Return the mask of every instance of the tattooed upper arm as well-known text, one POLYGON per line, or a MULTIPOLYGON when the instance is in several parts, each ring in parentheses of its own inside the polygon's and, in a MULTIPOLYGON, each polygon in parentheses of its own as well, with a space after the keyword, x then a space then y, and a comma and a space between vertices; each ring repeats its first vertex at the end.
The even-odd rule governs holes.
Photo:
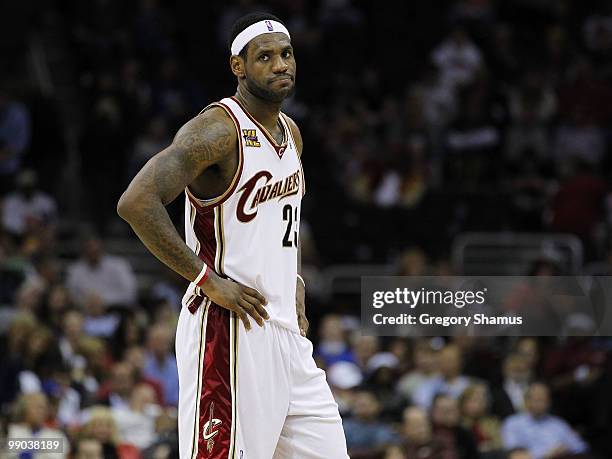
POLYGON ((165 205, 171 202, 194 180, 207 168, 222 161, 235 153, 237 146, 237 136, 233 122, 222 109, 214 107, 187 122, 177 133, 171 145, 155 156, 148 162, 133 180, 127 192, 132 188, 135 193, 145 192, 157 195, 165 205))

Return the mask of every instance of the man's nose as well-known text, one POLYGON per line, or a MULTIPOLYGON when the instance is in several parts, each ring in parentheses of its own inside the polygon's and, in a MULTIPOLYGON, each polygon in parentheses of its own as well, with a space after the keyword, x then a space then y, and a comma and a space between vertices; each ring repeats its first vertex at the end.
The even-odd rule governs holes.
POLYGON ((279 57, 274 58, 273 64, 273 68, 272 69, 274 73, 285 73, 288 69, 289 68, 287 62, 281 56, 277 56, 279 57))

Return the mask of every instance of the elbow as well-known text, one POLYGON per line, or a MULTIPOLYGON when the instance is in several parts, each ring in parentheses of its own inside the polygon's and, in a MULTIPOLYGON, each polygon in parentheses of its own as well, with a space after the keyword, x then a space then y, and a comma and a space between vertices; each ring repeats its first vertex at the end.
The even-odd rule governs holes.
POLYGON ((130 198, 131 197, 125 191, 120 198, 117 204, 116 210, 118 215, 123 219, 128 222, 133 215, 136 207, 134 204, 134 200, 130 198))

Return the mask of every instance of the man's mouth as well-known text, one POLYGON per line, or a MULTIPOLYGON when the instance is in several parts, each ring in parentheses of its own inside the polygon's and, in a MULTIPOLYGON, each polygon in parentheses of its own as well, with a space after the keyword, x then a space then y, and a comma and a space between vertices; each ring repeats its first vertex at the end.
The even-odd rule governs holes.
POLYGON ((293 81, 293 76, 289 75, 284 75, 271 79, 273 80, 270 80, 271 83, 279 81, 293 81))

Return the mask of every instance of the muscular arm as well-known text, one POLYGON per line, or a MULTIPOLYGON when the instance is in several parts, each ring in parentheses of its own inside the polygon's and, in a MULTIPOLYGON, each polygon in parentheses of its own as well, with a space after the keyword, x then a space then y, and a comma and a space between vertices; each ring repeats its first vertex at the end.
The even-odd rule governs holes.
POLYGON ((189 121, 179 130, 170 146, 149 160, 132 181, 120 199, 117 208, 118 214, 127 221, 144 244, 158 259, 190 281, 195 279, 203 267, 203 263, 183 241, 170 219, 165 206, 171 202, 207 168, 225 159, 230 155, 235 154, 237 138, 233 123, 221 109, 213 108, 189 121))
MULTIPOLYGON (((165 207, 209 167, 228 159, 237 152, 237 137, 234 125, 222 109, 212 108, 191 120, 180 129, 170 146, 152 158, 135 177, 121 197, 117 207, 118 214, 127 221, 144 244, 158 259, 190 281, 195 280, 205 264, 183 241, 170 219, 165 207)), ((218 276, 210 266, 208 277, 200 286, 206 295, 217 304, 236 313, 246 328, 250 330, 249 314, 261 327, 269 317, 263 306, 268 302, 257 290, 218 276)))

